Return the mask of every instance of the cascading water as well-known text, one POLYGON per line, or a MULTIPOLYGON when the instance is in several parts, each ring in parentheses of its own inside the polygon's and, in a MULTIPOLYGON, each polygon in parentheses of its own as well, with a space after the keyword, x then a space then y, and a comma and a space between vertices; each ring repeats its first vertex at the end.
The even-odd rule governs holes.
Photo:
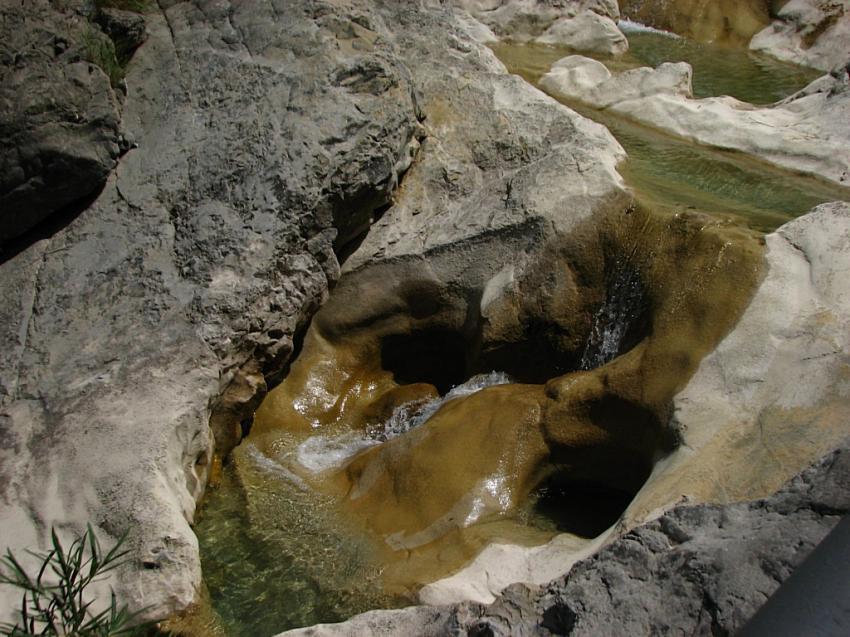
POLYGON ((579 367, 582 370, 591 370, 610 362, 627 348, 630 331, 640 321, 645 309, 645 294, 637 271, 625 263, 618 263, 606 291, 606 298, 595 314, 579 367))
POLYGON ((349 431, 339 435, 318 435, 310 437, 299 445, 296 451, 296 460, 304 468, 315 473, 342 466, 361 451, 388 441, 422 425, 430 418, 446 403, 454 399, 470 395, 492 386, 510 383, 512 378, 502 372, 494 371, 477 375, 451 389, 445 396, 429 400, 415 400, 404 403, 395 408, 387 420, 368 427, 365 432, 349 431))

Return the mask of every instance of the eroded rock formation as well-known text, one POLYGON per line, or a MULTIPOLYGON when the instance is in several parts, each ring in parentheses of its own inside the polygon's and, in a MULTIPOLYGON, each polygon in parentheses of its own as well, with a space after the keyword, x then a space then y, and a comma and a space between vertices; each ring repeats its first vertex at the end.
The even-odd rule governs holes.
MULTIPOLYGON (((190 527, 198 497, 203 491, 214 448, 210 412, 238 414, 239 392, 226 389, 260 370, 271 375, 284 369, 297 334, 338 276, 337 251, 366 227, 376 209, 386 205, 422 137, 416 91, 382 17, 369 4, 343 5, 288 2, 167 3, 145 15, 148 39, 128 65, 122 126, 139 146, 124 157, 98 197, 63 228, 0 265, 2 368, 0 422, 4 444, 0 452, 2 537, 15 549, 34 548, 47 539, 51 525, 70 536, 94 522, 106 540, 128 529, 134 558, 120 589, 123 599, 159 618, 194 601, 200 580, 197 543, 190 527)), ((43 62, 51 74, 81 73, 80 90, 99 86, 107 97, 108 78, 85 62, 70 62, 43 62)), ((38 29, 52 7, 28 4, 9 9, 7 28, 38 29)), ((47 87, 22 70, 17 76, 19 97, 44 95, 47 87)), ((18 136, 39 129, 4 127, 4 148, 21 143, 18 136)), ((236 422, 214 421, 223 444, 236 422)), ((43 194, 39 191, 25 201, 28 210, 40 211, 43 194)), ((110 168, 115 158, 107 152, 97 166, 110 168)), ((108 131, 114 131, 118 116, 111 105, 108 131)), ((81 153, 100 153, 101 144, 85 145, 81 153)), ((22 107, 10 121, 17 122, 27 111, 22 107)), ((3 610, 12 604, 4 587, 3 610)))
POLYGON ((701 41, 746 45, 755 34, 765 28, 770 22, 772 0, 620 0, 619 4, 622 15, 626 18, 701 41))
POLYGON ((839 71, 850 63, 850 3, 845 0, 789 0, 776 13, 776 19, 766 28, 754 35, 749 45, 751 49, 764 52, 789 62, 810 66, 826 71, 839 71))
POLYGON ((441 635, 570 635, 682 633, 699 635, 736 634, 751 615, 850 509, 850 451, 845 443, 788 482, 774 496, 753 502, 725 505, 680 505, 644 526, 632 530, 590 558, 578 563, 569 574, 542 587, 511 586, 489 607, 472 604, 444 607, 423 607, 366 613, 339 624, 283 632, 280 637, 364 636, 378 634, 405 634, 427 637, 441 635))
POLYGON ((94 10, 81 3, 65 10, 55 10, 47 0, 35 0, 23 6, 6 1, 0 8, 0 183, 0 245, 20 235, 51 215, 93 194, 104 182, 128 143, 119 131, 120 94, 110 85, 109 64, 116 64, 113 41, 93 23, 94 10))
POLYGON ((654 69, 645 67, 613 74, 600 62, 580 56, 570 56, 557 62, 540 81, 540 86, 558 98, 579 101, 600 109, 605 109, 641 123, 707 146, 747 153, 784 168, 826 178, 840 185, 850 186, 850 129, 845 124, 850 114, 850 76, 843 67, 833 75, 823 76, 797 93, 774 105, 759 108, 728 96, 694 99, 691 86, 692 70, 687 63, 665 63, 654 69))
POLYGON ((619 13, 616 3, 611 0, 570 0, 566 2, 550 2, 543 0, 456 0, 453 5, 470 13, 472 17, 460 16, 466 28, 477 40, 485 42, 500 39, 519 42, 533 41, 543 44, 558 45, 582 52, 610 55, 623 54, 628 48, 628 41, 616 25, 619 13))

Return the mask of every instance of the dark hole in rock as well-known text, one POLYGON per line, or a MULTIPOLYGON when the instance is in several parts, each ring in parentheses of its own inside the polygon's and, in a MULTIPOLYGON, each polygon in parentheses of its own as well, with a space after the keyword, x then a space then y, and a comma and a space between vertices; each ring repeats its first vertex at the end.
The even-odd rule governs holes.
POLYGON ((585 481, 573 481, 557 473, 542 484, 533 496, 533 514, 550 522, 556 531, 569 533, 585 538, 594 538, 601 534, 618 520, 635 495, 600 483, 585 481))
POLYGON ((543 620, 540 625, 557 635, 567 635, 571 634, 575 626, 576 620, 576 613, 565 603, 556 603, 543 611, 543 620))
POLYGON ((446 330, 433 329, 404 334, 395 334, 384 337, 381 341, 381 368, 392 373, 395 381, 400 384, 427 383, 435 386, 441 395, 467 379, 467 370, 464 339, 460 334, 446 330))
POLYGON ((533 321, 526 327, 524 340, 513 343, 506 343, 488 347, 482 351, 476 364, 475 373, 485 373, 491 370, 503 371, 516 381, 521 383, 542 384, 553 378, 577 369, 578 355, 573 348, 563 344, 569 337, 560 326, 553 322, 541 321, 533 321))

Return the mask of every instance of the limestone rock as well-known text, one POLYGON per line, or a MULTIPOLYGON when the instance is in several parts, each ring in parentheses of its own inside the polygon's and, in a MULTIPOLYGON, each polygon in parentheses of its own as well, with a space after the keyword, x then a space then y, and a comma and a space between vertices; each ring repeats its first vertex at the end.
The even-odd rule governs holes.
POLYGON ((479 630, 489 626, 492 635, 543 634, 569 634, 577 637, 604 634, 735 634, 835 525, 850 509, 850 450, 845 444, 790 481, 781 491, 767 499, 742 504, 680 506, 617 540, 589 559, 576 565, 569 575, 546 586, 538 592, 519 590, 509 591, 469 627, 479 630), (523 613, 523 606, 536 609, 523 613))
POLYGON ((494 31, 498 37, 519 42, 537 39, 542 43, 568 46, 579 51, 615 54, 624 52, 628 47, 627 41, 614 22, 620 17, 617 4, 611 0, 571 0, 555 3, 539 0, 454 0, 453 5, 465 11, 494 31))
POLYGON ((779 103, 764 107, 756 107, 727 96, 692 99, 690 91, 690 68, 685 63, 663 64, 656 69, 636 69, 615 75, 603 71, 598 62, 572 56, 557 63, 541 80, 541 86, 557 97, 581 101, 597 108, 605 108, 644 124, 707 146, 747 153, 784 168, 825 178, 841 185, 850 185, 850 128, 844 123, 850 120, 850 78, 845 70, 816 80, 809 86, 779 103))
POLYGON ((692 68, 686 63, 664 63, 655 69, 644 67, 634 69, 613 75, 602 62, 581 56, 568 56, 555 63, 549 73, 541 77, 540 86, 555 96, 574 98, 598 108, 609 108, 619 103, 659 95, 670 95, 688 98, 692 97, 692 68))
POLYGON ((561 18, 553 23, 544 33, 537 37, 535 41, 539 43, 568 47, 577 51, 609 55, 616 55, 621 54, 628 50, 628 41, 624 35, 610 18, 598 15, 592 11, 586 10, 573 17, 561 18))
POLYGON ((778 12, 777 19, 754 35, 749 45, 750 49, 763 52, 792 63, 806 65, 826 71, 846 67, 850 61, 850 1, 829 2, 824 0, 790 0, 778 12))
MULTIPOLYGON (((214 443, 209 426, 212 409, 233 428, 264 383, 245 363, 253 360, 270 379, 284 371, 295 339, 338 275, 337 249, 367 226, 376 209, 387 205, 419 142, 421 116, 414 85, 383 18, 370 5, 338 7, 304 2, 167 2, 146 15, 148 36, 127 69, 123 125, 139 146, 125 155, 96 199, 63 228, 0 264, 0 476, 0 536, 15 552, 43 547, 53 524, 64 538, 80 533, 91 521, 106 544, 128 528, 132 562, 120 576, 117 589, 123 601, 158 618, 194 601, 201 578, 197 544, 190 525, 208 474, 214 443)), ((32 123, 5 119, 3 139, 13 139, 2 173, 13 193, 27 189, 40 173, 14 172, 20 149, 61 142, 95 168, 74 173, 73 163, 61 163, 80 184, 112 167, 117 114, 106 76, 89 63, 69 61, 59 52, 68 40, 64 28, 4 2, 4 27, 13 30, 13 40, 4 39, 3 106, 32 98, 32 123), (54 114, 49 97, 71 88, 69 122, 41 125, 38 113, 54 114), (24 56, 17 61, 9 43, 15 43, 24 56), (28 55, 46 62, 25 66, 28 55), (75 151, 79 132, 84 150, 75 151)), ((4 586, 0 603, 4 616, 18 599, 4 586)), ((60 196, 48 201, 25 208, 38 215, 60 196)), ((12 199, 3 199, 3 215, 13 212, 12 199)), ((30 153, 35 168, 43 156, 30 153)))
POLYGON ((96 64, 98 53, 109 54, 111 41, 84 16, 73 11, 56 9, 47 0, 35 0, 23 4, 3 3, 0 10, 0 128, 0 245, 25 232, 49 216, 91 194, 105 182, 121 151, 119 104, 106 73, 96 64))

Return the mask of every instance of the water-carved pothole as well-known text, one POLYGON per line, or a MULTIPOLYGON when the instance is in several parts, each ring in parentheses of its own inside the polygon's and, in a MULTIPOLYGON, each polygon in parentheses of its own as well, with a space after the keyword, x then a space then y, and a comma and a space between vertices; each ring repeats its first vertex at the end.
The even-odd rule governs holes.
MULTIPOLYGON (((576 231, 576 237, 533 247, 510 261, 482 258, 501 249, 498 233, 475 248, 481 259, 461 259, 450 251, 365 267, 345 275, 307 333, 301 352, 283 383, 271 392, 257 411, 250 438, 234 451, 229 487, 240 492, 246 528, 247 552, 265 548, 299 564, 300 586, 336 602, 344 615, 379 604, 409 604, 417 587, 455 571, 490 543, 540 544, 559 532, 590 539, 614 524, 652 471, 653 464, 676 446, 676 433, 667 427, 671 397, 733 322, 758 277, 759 242, 751 233, 697 216, 658 216, 636 209, 576 231), (295 543, 289 532, 308 528, 295 543)), ((212 591, 219 555, 203 559, 213 598, 238 615, 239 586, 212 591)), ((309 617, 281 609, 280 627, 341 619, 317 607, 309 617)), ((206 555, 203 524, 216 513, 201 515, 202 556, 206 555)), ((243 604, 257 615, 254 599, 243 604)))

